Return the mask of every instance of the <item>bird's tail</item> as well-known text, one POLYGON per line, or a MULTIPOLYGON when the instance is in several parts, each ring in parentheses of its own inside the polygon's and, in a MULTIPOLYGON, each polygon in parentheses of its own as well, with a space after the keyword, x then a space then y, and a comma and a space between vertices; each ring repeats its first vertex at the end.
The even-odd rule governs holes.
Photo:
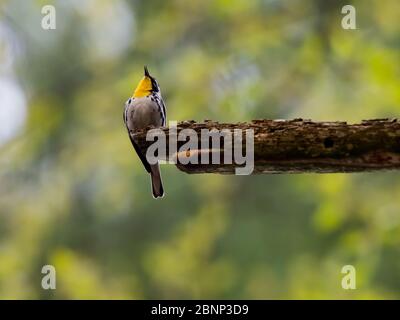
POLYGON ((159 164, 157 163, 158 164, 151 165, 151 173, 150 171, 152 187, 153 197, 155 198, 162 197, 164 196, 164 192, 163 187, 162 180, 160 172, 159 164))

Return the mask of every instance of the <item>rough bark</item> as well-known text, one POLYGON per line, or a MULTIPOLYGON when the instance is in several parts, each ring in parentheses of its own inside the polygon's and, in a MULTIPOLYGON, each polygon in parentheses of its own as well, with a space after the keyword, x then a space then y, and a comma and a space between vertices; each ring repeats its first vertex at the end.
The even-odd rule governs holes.
MULTIPOLYGON (((243 129, 254 129, 254 174, 267 173, 295 173, 314 172, 318 173, 349 172, 360 172, 380 170, 400 169, 400 123, 395 119, 387 119, 365 120, 358 124, 348 124, 344 122, 314 122, 310 120, 296 119, 293 120, 254 120, 249 123, 239 123, 233 124, 208 121, 197 123, 193 121, 185 121, 178 124, 178 133, 183 129, 190 128, 196 131, 199 138, 199 145, 198 150, 192 150, 191 155, 198 153, 205 153, 212 154, 209 148, 200 149, 200 129, 243 129)), ((234 174, 237 164, 223 164, 223 150, 221 150, 221 164, 192 164, 184 165, 177 163, 177 167, 181 170, 188 173, 215 173, 234 174)), ((133 137, 137 142, 144 152, 152 142, 146 140, 146 130, 134 133, 133 137)), ((168 138, 170 134, 168 128, 162 128, 168 138)), ((178 151, 181 146, 186 142, 178 142, 178 151)), ((166 158, 162 160, 171 160, 171 156, 166 158)), ((221 149, 224 145, 222 140, 221 149)))

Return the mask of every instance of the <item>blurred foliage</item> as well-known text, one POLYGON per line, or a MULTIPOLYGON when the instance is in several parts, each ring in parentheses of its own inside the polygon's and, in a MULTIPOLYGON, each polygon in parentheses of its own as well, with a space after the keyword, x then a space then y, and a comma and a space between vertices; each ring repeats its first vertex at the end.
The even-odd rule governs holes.
MULTIPOLYGON (((345 120, 353 122, 368 118, 398 116, 400 109, 400 2, 396 0, 367 0, 351 1, 357 10, 357 30, 343 30, 341 8, 350 1, 304 0, 128 1, 18 1, 0 1, 0 75, 14 80, 22 90, 27 108, 25 124, 0 148, 0 298, 134 298, 233 298, 238 299, 289 298, 400 298, 400 173, 252 176, 186 175, 171 165, 161 166, 167 195, 159 202, 152 199, 148 177, 132 148, 122 121, 122 107, 142 75, 142 65, 147 64, 160 83, 167 106, 169 120, 208 119, 227 122, 246 121, 256 118, 311 118, 315 120, 345 120), (55 5, 57 12, 57 30, 41 29, 41 6, 49 3, 55 5), (57 269, 57 290, 41 290, 41 267, 52 263, 57 269), (342 290, 340 269, 347 264, 355 265, 357 272, 357 290, 342 290)), ((1 118, 0 127, 14 122, 18 114, 12 113, 8 118, 1 118)), ((6 108, 2 96, 0 108, 6 108)))

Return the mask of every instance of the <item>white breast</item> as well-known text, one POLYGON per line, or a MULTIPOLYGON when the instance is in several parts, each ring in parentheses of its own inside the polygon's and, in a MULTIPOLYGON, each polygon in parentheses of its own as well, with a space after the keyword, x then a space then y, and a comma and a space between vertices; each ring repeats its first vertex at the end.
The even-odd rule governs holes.
POLYGON ((135 98, 127 108, 127 125, 129 130, 135 131, 139 129, 143 129, 149 126, 159 127, 162 126, 162 119, 159 107, 155 101, 152 101, 150 97, 144 97, 140 98, 135 98))

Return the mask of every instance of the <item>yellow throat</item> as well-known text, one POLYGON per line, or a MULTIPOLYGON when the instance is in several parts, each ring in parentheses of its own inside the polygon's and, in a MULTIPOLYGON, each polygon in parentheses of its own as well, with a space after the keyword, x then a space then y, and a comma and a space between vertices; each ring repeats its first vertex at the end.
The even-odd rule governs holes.
POLYGON ((147 76, 144 76, 139 83, 136 88, 133 94, 133 97, 136 98, 141 97, 145 97, 151 94, 152 88, 152 83, 151 79, 147 76))

